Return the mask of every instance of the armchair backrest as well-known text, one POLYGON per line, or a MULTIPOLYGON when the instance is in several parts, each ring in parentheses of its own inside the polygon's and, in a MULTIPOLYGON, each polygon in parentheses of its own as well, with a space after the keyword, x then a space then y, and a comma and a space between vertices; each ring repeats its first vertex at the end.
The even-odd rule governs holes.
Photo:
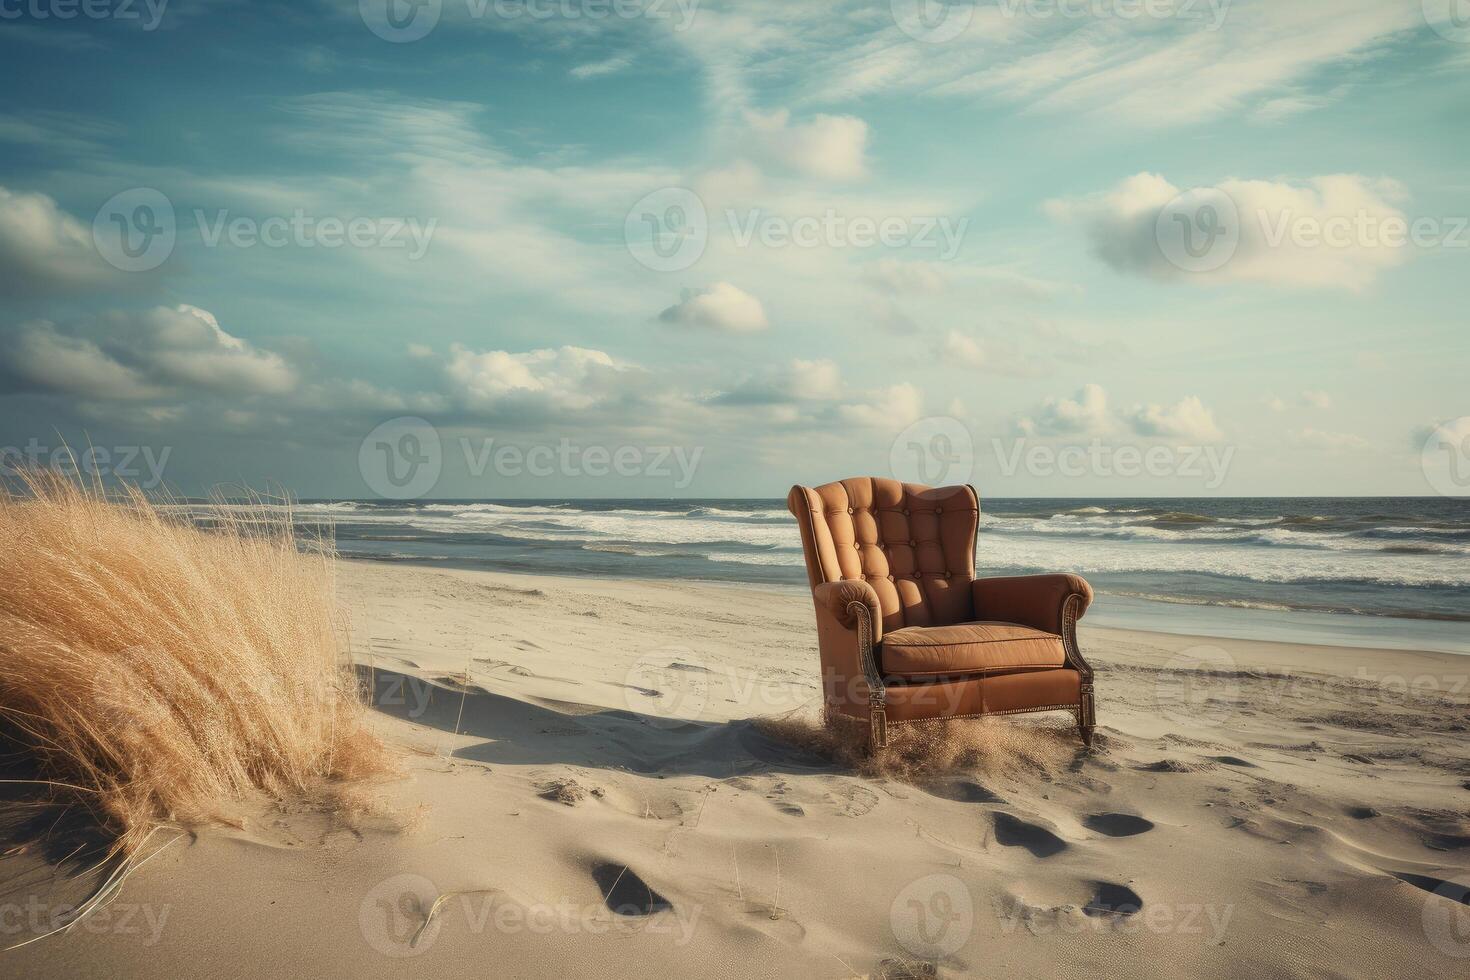
POLYGON ((880 599, 884 633, 906 626, 949 625, 973 617, 972 583, 979 512, 978 496, 972 487, 964 485, 936 488, 873 477, 857 477, 810 488, 797 485, 788 494, 788 506, 799 524, 809 581, 813 588, 824 582, 861 578, 871 584, 880 599))

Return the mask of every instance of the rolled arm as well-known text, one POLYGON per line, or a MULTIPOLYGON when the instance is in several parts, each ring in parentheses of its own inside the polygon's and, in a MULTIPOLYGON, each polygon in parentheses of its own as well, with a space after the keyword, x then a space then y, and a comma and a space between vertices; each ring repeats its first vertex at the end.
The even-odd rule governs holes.
POLYGON ((1038 575, 981 578, 973 580, 972 589, 976 619, 1018 623, 1058 635, 1064 635, 1067 619, 1066 609, 1071 599, 1071 617, 1080 618, 1092 601, 1093 592, 1086 580, 1075 574, 1043 574, 1038 575))
POLYGON ((881 640, 883 620, 879 598, 875 590, 868 582, 858 579, 822 582, 812 589, 815 601, 827 609, 839 623, 850 629, 858 629, 856 610, 852 608, 854 603, 860 603, 867 608, 872 632, 870 641, 875 644, 881 640))
POLYGON ((1080 673, 1081 725, 1089 734, 1093 723, 1093 670, 1081 653, 1076 637, 1076 622, 1085 612, 1093 599, 1093 592, 1086 580, 1074 574, 1044 574, 1040 575, 985 578, 972 581, 975 616, 979 619, 1018 623, 1058 635, 1062 638, 1067 665, 1080 673))
POLYGON ((844 629, 852 631, 857 663, 867 688, 872 742, 876 747, 887 743, 886 720, 886 688, 878 665, 875 648, 882 636, 882 615, 880 601, 874 588, 864 580, 840 580, 820 583, 813 588, 814 598, 819 608, 819 628, 823 613, 844 629))

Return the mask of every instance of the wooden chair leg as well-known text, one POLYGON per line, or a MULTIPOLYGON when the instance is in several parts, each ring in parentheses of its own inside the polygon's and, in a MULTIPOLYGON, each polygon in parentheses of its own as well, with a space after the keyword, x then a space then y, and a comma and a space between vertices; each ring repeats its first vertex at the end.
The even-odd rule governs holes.
POLYGON ((876 750, 886 747, 888 743, 886 711, 883 704, 870 704, 870 750, 876 750))
POLYGON ((1080 695, 1077 718, 1079 734, 1085 747, 1092 747, 1095 724, 1095 703, 1091 684, 1084 684, 1080 695))

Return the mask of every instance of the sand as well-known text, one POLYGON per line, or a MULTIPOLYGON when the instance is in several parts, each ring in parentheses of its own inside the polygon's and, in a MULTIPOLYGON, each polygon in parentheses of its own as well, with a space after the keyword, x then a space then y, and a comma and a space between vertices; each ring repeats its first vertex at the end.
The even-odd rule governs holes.
MULTIPOLYGON (((241 825, 182 834, 132 875, 111 903, 71 931, 0 955, 0 977, 710 976, 1466 976, 1470 969, 1470 657, 1181 637, 1081 627, 1081 647, 1098 669, 1099 745, 1084 752, 1063 715, 1006 721, 974 731, 990 747, 969 771, 864 777, 770 734, 754 717, 809 717, 818 699, 811 600, 800 591, 668 582, 615 582, 345 563, 340 585, 356 655, 380 705, 374 723, 402 753, 403 776, 369 787, 377 812, 333 818, 296 807, 242 806, 241 825)), ((43 932, 86 890, 59 853, 30 850, 0 860, 0 938, 7 946, 43 932)))

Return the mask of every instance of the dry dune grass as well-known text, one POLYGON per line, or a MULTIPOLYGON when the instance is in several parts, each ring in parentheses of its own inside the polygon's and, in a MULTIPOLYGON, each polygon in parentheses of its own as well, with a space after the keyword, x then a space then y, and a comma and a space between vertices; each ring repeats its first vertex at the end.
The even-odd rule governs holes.
POLYGON ((985 717, 889 727, 889 745, 869 753, 866 724, 829 719, 800 712, 761 720, 760 727, 773 737, 828 758, 871 778, 892 778, 919 785, 944 776, 971 773, 998 775, 1059 772, 1075 759, 1080 749, 1073 726, 1002 717, 985 717))
POLYGON ((329 548, 299 548, 288 514, 265 508, 215 509, 212 529, 205 531, 130 489, 115 498, 48 472, 27 474, 17 492, 0 488, 0 540, 6 541, 6 566, 0 578, 0 740, 10 737, 47 788, 89 808, 101 825, 116 835, 115 852, 133 854, 159 824, 189 825, 225 817, 231 804, 253 796, 330 798, 334 785, 388 769, 387 750, 364 726, 364 711, 348 666, 346 637, 335 610, 333 556, 329 548))

